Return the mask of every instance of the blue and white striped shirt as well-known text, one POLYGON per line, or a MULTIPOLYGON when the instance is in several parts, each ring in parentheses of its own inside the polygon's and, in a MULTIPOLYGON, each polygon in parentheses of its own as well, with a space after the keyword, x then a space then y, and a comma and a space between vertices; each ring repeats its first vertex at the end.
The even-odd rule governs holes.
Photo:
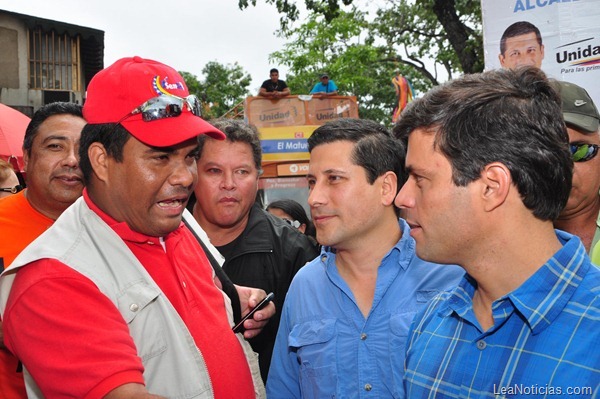
POLYGON ((523 397, 550 398, 577 397, 581 398, 600 397, 600 269, 592 265, 579 238, 557 230, 557 236, 564 246, 520 287, 495 301, 491 307, 495 325, 487 331, 482 331, 473 311, 472 299, 476 289, 476 282, 467 275, 454 291, 437 296, 421 314, 416 317, 412 325, 407 346, 404 383, 407 398, 486 398, 523 397))

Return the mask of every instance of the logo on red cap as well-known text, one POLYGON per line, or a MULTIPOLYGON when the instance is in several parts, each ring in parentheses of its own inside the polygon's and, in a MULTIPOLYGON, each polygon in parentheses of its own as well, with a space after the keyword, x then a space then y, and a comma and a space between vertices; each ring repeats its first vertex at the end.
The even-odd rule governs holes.
POLYGON ((161 82, 159 74, 153 78, 153 88, 158 95, 166 94, 164 95, 173 95, 167 91, 170 90, 185 90, 184 86, 181 82, 177 82, 172 84, 168 82, 168 77, 165 77, 161 82))

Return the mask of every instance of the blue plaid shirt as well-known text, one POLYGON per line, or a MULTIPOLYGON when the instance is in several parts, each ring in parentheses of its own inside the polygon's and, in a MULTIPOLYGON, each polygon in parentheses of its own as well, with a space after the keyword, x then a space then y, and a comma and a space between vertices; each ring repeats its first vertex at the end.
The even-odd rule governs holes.
POLYGON ((556 230, 563 247, 519 288, 495 301, 492 307, 494 326, 487 331, 482 331, 474 314, 472 300, 477 285, 469 276, 465 276, 457 288, 451 292, 438 295, 413 322, 407 346, 404 382, 407 398, 494 398, 523 397, 550 398, 576 397, 581 398, 600 397, 600 269, 592 265, 578 237, 556 230))

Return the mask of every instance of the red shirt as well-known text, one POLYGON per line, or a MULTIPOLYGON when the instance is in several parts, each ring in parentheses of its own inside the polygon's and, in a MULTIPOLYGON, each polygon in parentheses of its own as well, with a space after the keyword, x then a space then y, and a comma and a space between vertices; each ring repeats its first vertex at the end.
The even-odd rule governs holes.
MULTIPOLYGON (((19 253, 28 245, 52 225, 54 221, 34 209, 25 197, 25 191, 0 199, 0 255, 4 268, 8 267, 19 253)), ((0 399, 23 399, 27 397, 22 372, 17 372, 18 366, 18 360, 6 349, 0 347, 0 399)))
MULTIPOLYGON (((27 266, 17 273, 5 314, 5 342, 23 362, 47 397, 71 396, 85 398, 101 397, 120 385, 131 382, 143 383, 143 366, 122 316, 111 300, 102 294, 90 280, 57 260, 42 259, 27 266)), ((216 398, 254 398, 254 389, 248 364, 242 349, 228 322, 222 294, 214 284, 211 266, 201 248, 191 233, 181 224, 179 228, 165 237, 166 253, 158 239, 132 231, 126 224, 117 222, 94 205, 84 191, 85 202, 118 234, 146 269, 181 316, 202 353, 206 363, 216 398)))

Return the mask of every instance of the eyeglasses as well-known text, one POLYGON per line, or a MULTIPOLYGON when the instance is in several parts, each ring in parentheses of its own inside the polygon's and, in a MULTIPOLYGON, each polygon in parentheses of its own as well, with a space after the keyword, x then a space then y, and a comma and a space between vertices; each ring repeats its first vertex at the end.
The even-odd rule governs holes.
POLYGON ((283 220, 290 225, 296 229, 300 227, 301 223, 299 221, 295 220, 286 219, 284 218, 283 220))
POLYGON ((23 190, 24 188, 24 187, 20 185, 17 185, 13 187, 4 188, 0 188, 0 192, 8 192, 12 194, 15 194, 23 190))
POLYGON ((184 107, 187 107, 192 114, 197 116, 201 116, 201 104, 198 98, 194 95, 190 95, 184 98, 179 97, 171 94, 163 94, 148 100, 136 108, 128 115, 125 117, 141 113, 144 121, 148 122, 161 119, 180 116, 184 107))
POLYGON ((570 149, 572 154, 572 158, 574 162, 586 162, 594 158, 597 154, 600 146, 596 144, 580 143, 570 143, 570 149))

